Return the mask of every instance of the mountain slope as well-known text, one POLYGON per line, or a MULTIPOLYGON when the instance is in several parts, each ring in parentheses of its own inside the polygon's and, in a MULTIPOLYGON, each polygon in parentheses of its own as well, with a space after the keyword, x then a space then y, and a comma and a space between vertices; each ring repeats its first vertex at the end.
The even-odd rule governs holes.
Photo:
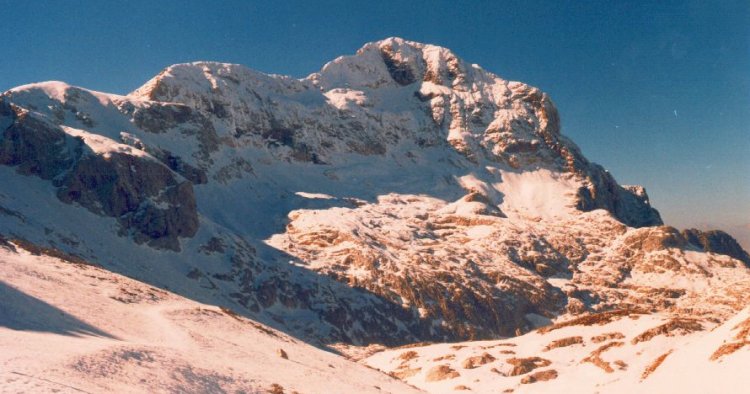
POLYGON ((2 265, 0 272, 0 371, 3 392, 175 392, 250 393, 273 392, 335 393, 370 392, 412 393, 417 390, 366 367, 303 343, 280 332, 234 314, 231 310, 198 303, 90 265, 62 260, 42 253, 37 255, 7 242, 0 250, 2 265))
POLYGON ((340 57, 303 80, 256 72, 237 65, 206 62, 173 65, 127 96, 102 93, 55 82, 26 85, 5 92, 0 99, 0 176, 7 187, 0 196, 0 233, 12 238, 55 247, 120 273, 208 304, 222 306, 315 343, 383 344, 396 345, 422 340, 486 339, 527 332, 552 320, 631 304, 655 310, 689 311, 702 319, 726 319, 748 299, 720 277, 744 283, 748 280, 747 262, 723 233, 681 233, 663 224, 642 187, 620 186, 606 170, 586 160, 574 143, 561 134, 559 116, 550 98, 540 90, 518 82, 510 82, 462 60, 445 48, 392 38, 364 45, 355 55, 340 57), (671 281, 696 285, 672 288, 671 281))
POLYGON ((699 322, 687 316, 663 314, 646 314, 635 311, 621 310, 617 313, 594 314, 565 324, 555 325, 521 336, 504 340, 443 344, 395 349, 377 353, 363 361, 367 364, 387 372, 431 393, 452 393, 462 389, 477 392, 549 393, 592 393, 596 392, 619 393, 646 392, 673 393, 722 393, 743 391, 746 380, 746 370, 750 356, 747 331, 750 326, 750 309, 746 308, 721 326, 699 322))

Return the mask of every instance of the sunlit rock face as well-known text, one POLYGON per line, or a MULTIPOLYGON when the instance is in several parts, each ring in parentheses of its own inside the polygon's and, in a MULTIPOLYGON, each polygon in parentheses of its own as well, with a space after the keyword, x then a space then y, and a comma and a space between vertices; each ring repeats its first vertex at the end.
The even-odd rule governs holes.
POLYGON ((160 101, 184 104, 219 122, 233 142, 273 145, 284 156, 293 160, 317 163, 334 163, 339 152, 353 152, 365 155, 384 155, 407 143, 422 146, 449 146, 472 162, 524 170, 543 167, 574 174, 581 180, 577 206, 581 210, 606 209, 623 222, 634 227, 662 224, 658 212, 649 206, 646 191, 638 187, 622 187, 600 166, 588 162, 572 142, 560 134, 559 115, 549 96, 538 89, 518 82, 510 82, 460 59, 448 49, 393 38, 365 45, 353 56, 341 57, 325 65, 321 71, 301 80, 262 74, 240 66, 215 63, 197 63, 172 66, 134 92, 134 96, 160 101))
POLYGON ((711 295, 692 288, 673 288, 665 284, 668 276, 715 282, 731 271, 738 279, 747 277, 747 254, 723 233, 679 232, 663 224, 642 186, 620 186, 604 168, 588 161, 574 143, 561 134, 560 116, 548 95, 535 87, 508 81, 463 60, 446 48, 392 38, 364 45, 355 55, 339 57, 305 79, 263 74, 238 65, 204 62, 172 65, 126 97, 96 92, 55 82, 27 85, 4 92, 0 101, 0 171, 13 185, 29 185, 6 191, 0 204, 8 219, 0 222, 0 231, 84 255, 141 280, 182 291, 201 300, 230 305, 239 311, 304 337, 329 342, 399 344, 419 340, 459 340, 515 335, 562 317, 611 308, 624 303, 662 310, 690 310, 709 319, 727 316, 734 307, 708 309, 708 301, 727 296, 726 305, 741 303, 744 296, 719 285, 711 295))

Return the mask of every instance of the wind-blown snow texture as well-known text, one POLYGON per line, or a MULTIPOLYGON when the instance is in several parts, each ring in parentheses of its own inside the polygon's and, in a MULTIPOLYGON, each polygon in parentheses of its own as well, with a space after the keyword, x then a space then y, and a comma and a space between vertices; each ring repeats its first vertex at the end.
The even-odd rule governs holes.
POLYGON ((672 393, 733 393, 746 391, 747 377, 746 372, 750 356, 750 344, 747 340, 750 327, 750 308, 746 308, 722 325, 701 323, 689 318, 677 318, 660 314, 625 313, 599 322, 583 321, 548 332, 541 330, 505 340, 444 344, 389 350, 370 356, 364 363, 388 372, 430 393, 454 393, 460 389, 483 393, 502 392, 525 393, 631 393, 635 392, 672 393), (436 373, 441 370, 453 373, 436 373))
POLYGON ((504 79, 458 58, 448 49, 392 38, 364 45, 355 55, 338 58, 303 80, 263 74, 238 65, 202 62, 170 66, 127 97, 97 92, 59 82, 36 83, 12 89, 0 95, 0 233, 10 239, 52 248, 203 303, 229 307, 241 314, 317 344, 404 344, 412 342, 488 339, 525 333, 538 326, 591 312, 630 307, 712 321, 724 320, 747 304, 750 256, 725 232, 680 231, 664 225, 641 186, 620 186, 606 170, 586 159, 575 144, 561 134, 559 116, 550 98, 538 89, 504 79))
POLYGON ((78 264, 41 254, 37 256, 13 244, 6 244, 0 251, 3 266, 0 272, 0 369, 0 392, 57 393, 103 392, 236 393, 294 392, 309 393, 417 393, 415 389, 376 371, 311 346, 280 332, 236 315, 230 310, 198 303, 93 266, 78 264))

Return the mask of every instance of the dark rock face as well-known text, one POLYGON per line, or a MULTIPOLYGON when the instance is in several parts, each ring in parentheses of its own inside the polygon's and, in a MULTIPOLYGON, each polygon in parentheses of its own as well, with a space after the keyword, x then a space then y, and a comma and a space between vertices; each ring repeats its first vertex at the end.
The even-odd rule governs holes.
POLYGON ((116 218, 126 233, 131 232, 136 242, 145 242, 154 247, 179 251, 179 237, 191 237, 196 233, 199 223, 196 204, 191 182, 178 179, 177 175, 160 163, 148 158, 119 153, 111 153, 105 157, 86 150, 82 140, 68 135, 59 127, 14 109, 0 101, 0 110, 6 119, 10 118, 13 123, 3 131, 0 143, 0 164, 17 167, 19 173, 53 181, 58 188, 58 198, 65 203, 77 203, 95 213, 116 218))
POLYGON ((63 201, 69 203, 77 203, 96 213, 117 218, 124 228, 132 230, 134 238, 137 242, 146 242, 152 246, 179 251, 178 237, 192 237, 196 232, 199 226, 195 200, 191 183, 187 181, 179 181, 171 171, 159 163, 130 155, 113 153, 108 157, 93 155, 87 156, 78 162, 63 181, 57 196, 63 201))
POLYGON ((750 256, 739 244, 733 237, 723 231, 717 230, 703 231, 695 229, 682 230, 683 237, 691 244, 704 250, 704 251, 727 255, 741 261, 750 268, 750 256))
POLYGON ((202 184, 207 182, 206 168, 212 163, 211 154, 219 149, 220 144, 218 135, 211 121, 199 111, 186 105, 174 103, 162 103, 154 102, 141 106, 136 106, 126 101, 117 103, 121 113, 132 119, 133 123, 141 129, 149 133, 160 134, 176 131, 185 136, 194 136, 197 143, 196 148, 192 155, 198 162, 198 167, 188 164, 184 158, 175 155, 167 149, 154 146, 136 146, 136 148, 143 150, 155 157, 174 171, 185 177, 195 184, 202 184))
POLYGON ((290 146, 290 147, 294 145, 294 131, 288 128, 278 127, 272 128, 262 131, 262 137, 271 142, 280 144, 286 146, 290 146))
POLYGON ((381 55, 391 77, 400 85, 404 86, 416 82, 417 79, 408 63, 398 61, 393 55, 393 48, 390 46, 381 47, 381 55))
POLYGON ((0 116, 5 117, 12 118, 15 114, 11 105, 11 104, 4 100, 4 99, 0 98, 0 116))
POLYGON ((135 110, 133 114, 133 121, 139 128, 152 133, 162 133, 180 124, 190 121, 194 116, 193 111, 188 107, 183 105, 165 104, 156 103, 151 106, 135 110))
POLYGON ((53 178, 69 168, 82 154, 83 144, 81 140, 69 137, 58 127, 45 121, 37 119, 7 105, 0 100, 0 111, 10 119, 12 123, 2 134, 2 140, 0 140, 0 164, 11 166, 18 166, 16 170, 25 175, 35 175, 48 180, 53 178))
POLYGON ((592 164, 597 170, 588 172, 588 177, 592 183, 590 187, 582 187, 578 192, 578 199, 577 208, 583 211, 590 211, 596 209, 605 209, 611 213, 623 223, 632 227, 658 226, 664 224, 658 211, 650 206, 645 189, 637 187, 620 186, 611 175, 598 165, 592 164))
POLYGON ((194 184, 204 184, 208 182, 208 178, 206 172, 187 163, 179 156, 174 155, 171 151, 151 148, 146 150, 152 155, 168 167, 173 171, 183 176, 194 184))
POLYGON ((728 234, 719 230, 703 231, 695 229, 688 229, 681 232, 672 226, 658 226, 633 234, 626 239, 624 244, 631 249, 647 252, 661 250, 668 248, 686 249, 691 246, 706 252, 726 255, 741 261, 750 268, 750 255, 739 245, 735 239, 728 234))

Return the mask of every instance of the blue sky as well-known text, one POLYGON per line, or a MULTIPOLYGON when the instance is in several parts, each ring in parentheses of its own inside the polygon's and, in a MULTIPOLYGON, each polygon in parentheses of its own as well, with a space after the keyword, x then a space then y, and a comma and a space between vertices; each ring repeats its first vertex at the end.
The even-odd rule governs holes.
POLYGON ((550 93, 561 112, 564 133, 573 138, 589 158, 607 167, 622 184, 643 184, 667 222, 681 227, 709 224, 729 227, 750 223, 750 3, 746 0, 710 2, 704 1, 489 1, 485 2, 451 1, 406 2, 402 1, 307 1, 303 2, 197 1, 0 1, 2 56, 0 60, 0 91, 29 82, 59 80, 97 90, 118 93, 128 93, 170 64, 202 59, 238 63, 263 71, 302 77, 317 70, 326 62, 342 54, 351 54, 366 42, 394 36, 448 47, 469 62, 479 64, 505 78, 535 85, 550 93))

